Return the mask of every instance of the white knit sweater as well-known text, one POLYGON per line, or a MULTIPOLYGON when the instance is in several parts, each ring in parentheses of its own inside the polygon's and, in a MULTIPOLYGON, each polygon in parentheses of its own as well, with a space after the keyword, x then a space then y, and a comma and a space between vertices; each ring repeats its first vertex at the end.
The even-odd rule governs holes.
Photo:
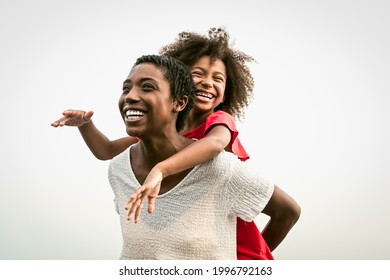
POLYGON ((273 193, 274 187, 272 183, 258 176, 232 154, 224 151, 218 156, 206 163, 196 166, 179 184, 169 191, 157 197, 154 213, 149 215, 143 208, 138 224, 127 220, 128 213, 124 208, 133 193, 140 185, 133 172, 130 162, 130 148, 112 160, 109 166, 109 181, 114 192, 116 207, 120 217, 123 241, 121 259, 236 259, 236 218, 239 217, 247 221, 252 221, 262 210, 268 202, 273 193))

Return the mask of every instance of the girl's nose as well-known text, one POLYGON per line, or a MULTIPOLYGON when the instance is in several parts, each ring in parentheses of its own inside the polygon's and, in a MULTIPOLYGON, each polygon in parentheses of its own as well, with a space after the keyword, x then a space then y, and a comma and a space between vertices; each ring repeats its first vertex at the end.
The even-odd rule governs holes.
POLYGON ((211 77, 204 77, 201 82, 202 85, 206 87, 212 87, 212 81, 211 77))

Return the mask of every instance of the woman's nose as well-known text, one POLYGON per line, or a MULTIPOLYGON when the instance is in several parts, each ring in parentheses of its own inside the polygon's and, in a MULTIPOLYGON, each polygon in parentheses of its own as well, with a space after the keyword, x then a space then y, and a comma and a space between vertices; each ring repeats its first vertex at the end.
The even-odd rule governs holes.
POLYGON ((128 102, 135 101, 139 99, 139 96, 137 92, 134 88, 133 88, 128 91, 128 92, 125 96, 125 101, 128 102))

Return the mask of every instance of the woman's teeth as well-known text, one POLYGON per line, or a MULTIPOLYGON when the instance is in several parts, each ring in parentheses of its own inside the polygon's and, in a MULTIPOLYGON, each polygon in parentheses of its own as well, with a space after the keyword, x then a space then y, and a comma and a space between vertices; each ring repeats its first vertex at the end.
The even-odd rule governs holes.
POLYGON ((126 118, 139 118, 145 115, 145 113, 140 111, 132 110, 127 110, 125 113, 126 118))

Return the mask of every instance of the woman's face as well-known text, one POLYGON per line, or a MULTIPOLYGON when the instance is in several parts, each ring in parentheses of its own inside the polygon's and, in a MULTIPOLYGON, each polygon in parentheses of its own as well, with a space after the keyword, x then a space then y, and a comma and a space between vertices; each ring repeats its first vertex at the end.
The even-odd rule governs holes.
POLYGON ((194 101, 194 108, 199 111, 209 112, 213 112, 218 105, 224 101, 224 94, 226 86, 226 81, 227 77, 225 64, 219 59, 217 59, 212 63, 209 56, 202 56, 191 68, 191 72, 195 85, 197 89, 196 97, 194 101))
POLYGON ((173 114, 173 103, 170 90, 170 86, 161 69, 155 65, 150 63, 143 63, 133 67, 123 85, 123 92, 119 100, 118 105, 123 119, 126 125, 126 130, 129 135, 136 137, 140 137, 149 131, 157 132, 162 130, 169 124, 173 124, 174 128, 176 120, 173 114))

